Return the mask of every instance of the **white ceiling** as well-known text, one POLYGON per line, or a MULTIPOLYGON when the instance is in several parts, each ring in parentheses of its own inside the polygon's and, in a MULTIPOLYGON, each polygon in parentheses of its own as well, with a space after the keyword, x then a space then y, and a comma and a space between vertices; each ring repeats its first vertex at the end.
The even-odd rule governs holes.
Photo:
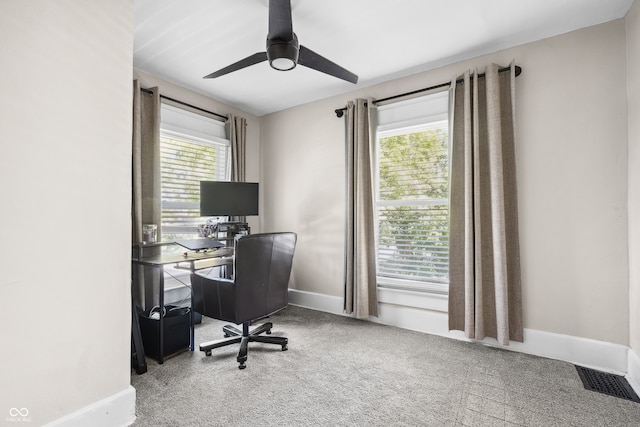
POLYGON ((634 0, 291 0, 293 27, 300 43, 360 76, 358 85, 352 84, 302 66, 286 72, 275 71, 266 62, 214 79, 202 79, 206 75, 255 53, 264 51, 268 26, 268 0, 135 0, 134 66, 169 81, 259 116, 469 58, 623 17, 634 0))

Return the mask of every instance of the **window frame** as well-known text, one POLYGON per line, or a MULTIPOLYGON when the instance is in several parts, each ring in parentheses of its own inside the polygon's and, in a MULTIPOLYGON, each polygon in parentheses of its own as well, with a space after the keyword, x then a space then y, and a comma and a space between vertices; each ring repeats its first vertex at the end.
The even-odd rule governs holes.
MULTIPOLYGON (((451 149, 450 108, 449 91, 445 90, 378 107, 376 124, 373 155, 374 171, 374 205, 377 283, 380 291, 392 290, 447 295, 449 287, 449 280, 415 280, 378 275, 379 209, 380 205, 390 205, 402 203, 401 201, 380 201, 380 163, 379 158, 380 140, 391 136, 423 131, 433 127, 433 123, 446 121, 448 133, 448 159, 451 160, 451 149), (443 110, 442 105, 447 105, 443 110)), ((436 204, 449 206, 449 193, 447 199, 425 199, 412 201, 409 203, 421 206, 436 204)))
MULTIPOLYGON (((160 146, 162 147, 163 139, 167 137, 200 146, 222 148, 224 152, 224 170, 222 174, 217 174, 216 180, 231 181, 231 142, 226 136, 225 122, 194 112, 168 104, 162 102, 161 107, 160 140, 160 146)), ((193 202, 180 202, 166 201, 161 196, 161 233, 163 237, 170 234, 181 234, 191 237, 198 237, 198 227, 172 227, 169 231, 163 225, 164 209, 169 208, 199 209, 199 201, 193 202)), ((159 172, 162 176, 163 171, 162 160, 159 172)))

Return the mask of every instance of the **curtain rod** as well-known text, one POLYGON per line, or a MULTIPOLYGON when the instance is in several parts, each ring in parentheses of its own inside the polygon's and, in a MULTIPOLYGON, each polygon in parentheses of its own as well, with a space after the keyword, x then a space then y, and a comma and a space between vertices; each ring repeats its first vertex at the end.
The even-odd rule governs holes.
MULTIPOLYGON (((449 86, 451 85, 451 82, 447 82, 425 88, 412 91, 376 100, 373 100, 373 104, 391 100, 415 94, 449 86)), ((346 110, 346 106, 345 107, 334 110, 337 117, 339 118, 343 116, 346 110)), ((515 66, 515 75, 516 77, 520 75, 522 71, 521 66, 515 66)), ((499 68, 498 72, 502 72, 510 70, 510 67, 499 68)), ((461 78, 456 80, 456 83, 462 83, 463 79, 461 78)), ((482 73, 477 75, 480 77, 484 77, 486 73, 482 73)))
MULTIPOLYGON (((225 120, 229 117, 207 110, 187 103, 167 96, 160 94, 160 99, 165 99, 172 102, 203 112, 216 116, 225 120)), ((151 94, 154 93, 150 89, 142 88, 139 89, 143 92, 151 94)))

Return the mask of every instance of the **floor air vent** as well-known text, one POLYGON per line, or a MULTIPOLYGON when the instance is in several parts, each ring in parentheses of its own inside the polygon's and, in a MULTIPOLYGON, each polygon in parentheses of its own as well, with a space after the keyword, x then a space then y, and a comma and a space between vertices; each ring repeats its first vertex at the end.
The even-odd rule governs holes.
POLYGON ((585 389, 594 391, 620 398, 640 403, 639 397, 623 376, 608 373, 586 368, 579 366, 575 366, 585 388, 585 389))

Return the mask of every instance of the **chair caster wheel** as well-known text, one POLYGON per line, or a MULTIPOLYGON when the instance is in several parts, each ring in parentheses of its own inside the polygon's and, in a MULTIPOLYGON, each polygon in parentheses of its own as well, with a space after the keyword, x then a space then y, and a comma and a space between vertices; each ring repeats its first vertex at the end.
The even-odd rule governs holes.
POLYGON ((224 338, 227 338, 231 336, 225 333, 224 336, 224 338))
POLYGON ((270 335, 271 334, 271 330, 270 329, 265 331, 266 333, 266 334, 270 335))
POLYGON ((238 369, 242 369, 241 370, 246 368, 246 365, 243 363, 241 363, 238 368, 238 369))
POLYGON ((205 356, 211 356, 212 352, 209 350, 207 351, 205 351, 205 356))
POLYGON ((283 345, 282 347, 282 351, 287 351, 288 349, 287 345, 283 345))

